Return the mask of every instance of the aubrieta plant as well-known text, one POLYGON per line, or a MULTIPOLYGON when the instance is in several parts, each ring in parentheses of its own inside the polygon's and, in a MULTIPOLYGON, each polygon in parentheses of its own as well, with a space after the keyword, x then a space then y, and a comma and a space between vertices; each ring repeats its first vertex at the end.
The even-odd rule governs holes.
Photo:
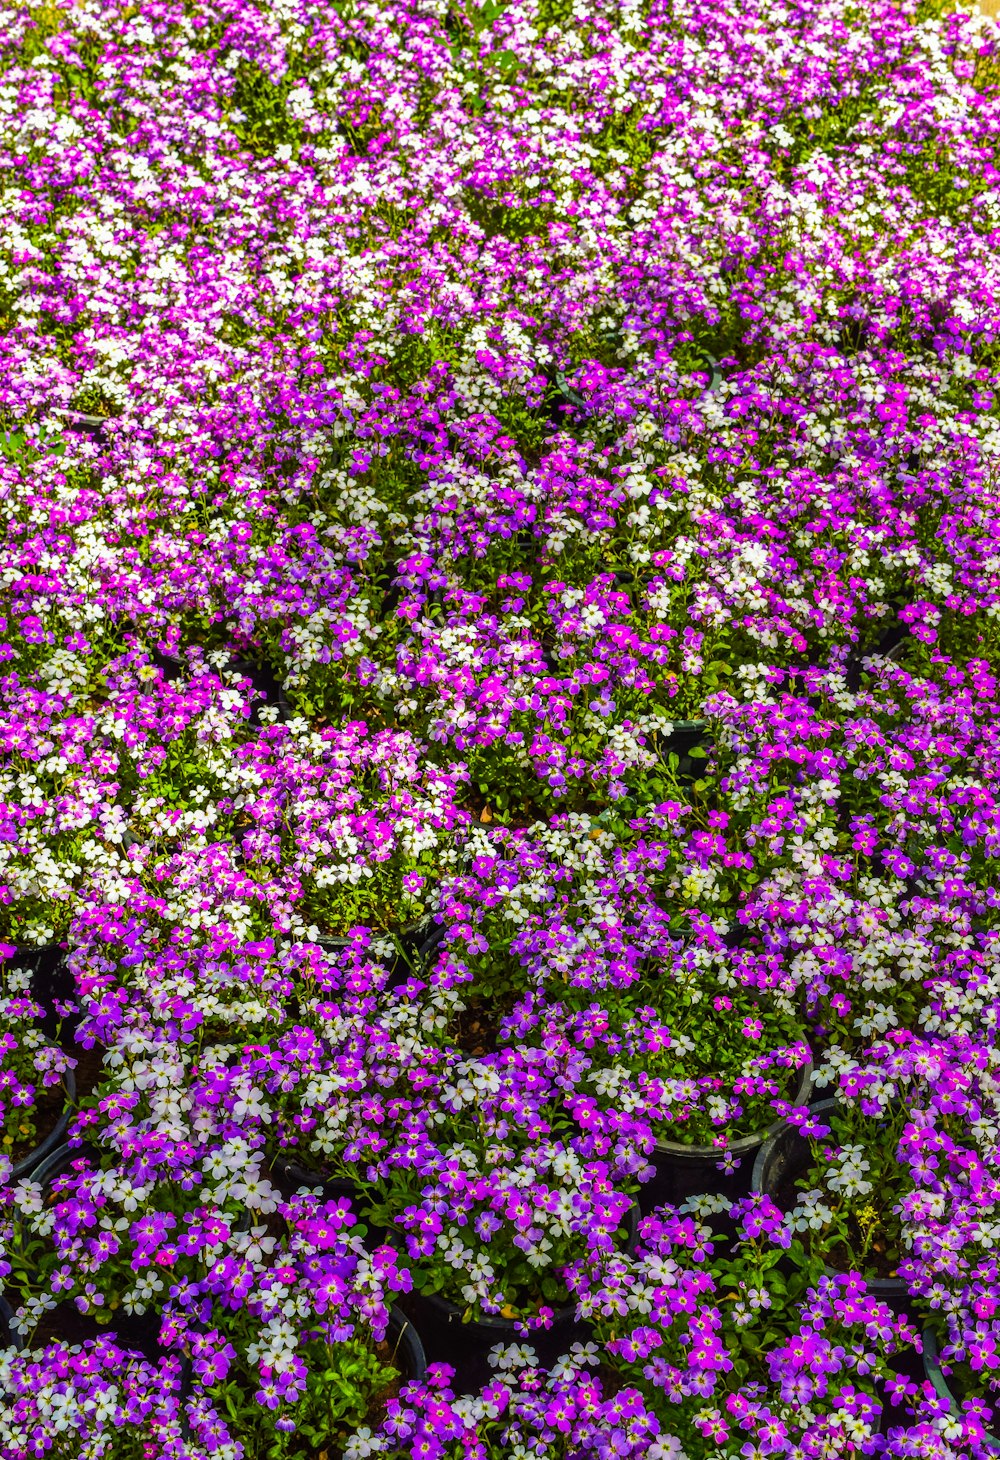
POLYGON ((7 1171, 29 1156, 32 1148, 49 1135, 63 1113, 67 1098, 65 1076, 75 1062, 67 1052, 45 1037, 41 1025, 42 1008, 31 996, 31 969, 18 966, 17 950, 9 945, 0 945, 0 1120, 0 1155, 7 1163, 7 1171))
POLYGON ((263 731, 259 741, 245 746, 239 760, 240 793, 235 799, 237 840, 249 870, 279 880, 292 908, 291 930, 307 936, 343 936, 356 922, 395 932, 421 920, 440 867, 455 858, 464 818, 456 805, 456 790, 467 777, 460 763, 447 772, 427 763, 427 749, 407 733, 380 731, 370 735, 363 723, 351 722, 339 730, 311 731, 301 719, 263 731))
POLYGON ((45 0, 0 0, 0 1260, 0 1451, 55 1460, 765 1460, 980 1460, 996 1442, 1000 944, 999 254, 1000 29, 952 0, 718 0, 45 0), (79 1090, 59 1157, 12 1174, 57 1124, 71 1067, 79 1090), (424 1377, 400 1367, 393 1293, 429 1352, 424 1377), (770 1186, 751 1194, 754 1146, 770 1186))
POLYGON ((410 1277, 389 1245, 367 1253, 359 1236, 350 1231, 356 1220, 345 1200, 320 1203, 303 1196, 277 1205, 272 1218, 281 1228, 277 1241, 269 1237, 263 1259, 251 1250, 224 1254, 200 1279, 183 1279, 173 1288, 174 1305, 164 1334, 167 1343, 190 1353, 194 1376, 204 1388, 204 1402, 191 1408, 192 1433, 208 1447, 226 1448, 225 1432, 239 1443, 246 1460, 275 1460, 279 1457, 336 1451, 408 1377, 398 1357, 400 1333, 390 1334, 388 1305, 393 1293, 408 1288, 410 1277))
POLYGON ((518 1007, 502 1030, 502 1037, 553 1048, 561 1041, 588 1052, 590 1069, 580 1086, 591 1089, 601 1105, 609 1101, 629 1109, 635 1119, 647 1122, 657 1142, 717 1148, 721 1156, 732 1141, 760 1135, 777 1121, 775 1102, 796 1098, 807 1082, 809 1052, 793 1017, 777 1014, 755 999, 715 992, 709 979, 693 1000, 686 980, 678 990, 670 987, 675 971, 665 970, 652 989, 640 990, 638 998, 605 997, 575 1011, 549 1004, 541 1015, 528 1002, 518 1007))
POLYGON ((775 1451, 826 1454, 828 1446, 852 1444, 867 1454, 878 1431, 885 1386, 893 1377, 889 1360, 917 1336, 887 1305, 872 1298, 858 1276, 823 1276, 818 1261, 809 1262, 782 1215, 767 1197, 755 1197, 733 1207, 737 1237, 730 1250, 715 1251, 711 1229, 690 1217, 652 1215, 641 1225, 635 1254, 614 1256, 597 1267, 575 1269, 571 1282, 613 1369, 637 1386, 652 1409, 683 1440, 683 1453, 696 1458, 775 1451))
MULTIPOLYGON (((456 1059, 455 1054, 413 1039, 412 1017, 393 1031, 393 1017, 340 1016, 341 1051, 331 1057, 321 1041, 288 1035, 282 1055, 257 1062, 258 1077, 271 1095, 262 1113, 271 1126, 271 1138, 317 1174, 346 1178, 356 1184, 365 1219, 385 1231, 409 1261, 415 1290, 439 1296, 465 1320, 488 1316, 546 1328, 568 1299, 562 1274, 566 1264, 589 1249, 613 1248, 627 1241, 634 1192, 646 1168, 647 1129, 616 1111, 604 1112, 578 1091, 575 1051, 506 1050, 490 1057, 456 1059), (282 1116, 291 1103, 298 1117, 282 1116)), ((339 1024, 331 1019, 323 1031, 329 1041, 339 1024)))
MULTIPOLYGON (((11 1329, 28 1337, 58 1318, 59 1304, 69 1305, 101 1327, 114 1323, 116 1312, 150 1318, 157 1329, 174 1282, 200 1277, 227 1252, 266 1252, 275 1240, 267 1234, 267 1217, 277 1206, 277 1195, 263 1171, 264 1154, 254 1129, 252 1092, 244 1110, 237 1096, 214 1103, 196 1097, 218 1085, 211 1069, 197 1069, 169 1042, 137 1039, 108 1053, 109 1077, 81 1116, 80 1129, 94 1140, 74 1133, 59 1162, 40 1180, 25 1178, 4 1192, 4 1294, 14 1311, 11 1329)), ((224 1071, 228 1051, 219 1051, 224 1071)))
POLYGON ((911 1110, 899 1146, 913 1185, 902 1199, 901 1220, 907 1248, 900 1270, 912 1292, 923 1299, 951 1399, 951 1418, 963 1424, 962 1439, 978 1444, 985 1428, 995 1443, 1000 1412, 1000 1328, 996 1300, 998 1273, 995 1248, 1000 1214, 1000 1188, 997 1181, 997 1143, 1000 1132, 1000 1094, 996 1056, 971 1059, 967 1041, 965 1060, 949 1057, 952 1051, 940 1052, 933 1093, 923 1110, 911 1110))
POLYGON ((590 1460, 636 1460, 648 1455, 654 1460, 679 1460, 680 1450, 673 1436, 663 1433, 655 1416, 636 1389, 606 1386, 597 1372, 597 1346, 577 1344, 548 1371, 538 1366, 536 1352, 527 1344, 494 1347, 489 1357, 496 1374, 477 1397, 456 1395, 452 1386, 453 1376, 445 1365, 432 1366, 424 1383, 407 1385, 377 1430, 361 1429, 345 1449, 344 1460, 366 1460, 373 1455, 395 1460, 418 1454, 432 1460, 524 1460, 541 1454, 559 1460, 580 1457, 590 1460))
MULTIPOLYGON (((563 1041, 588 1054, 592 1085, 601 1097, 609 1094, 653 1126, 659 1139, 724 1147, 731 1139, 761 1133, 776 1120, 772 1100, 792 1098, 802 1086, 810 1055, 795 986, 772 957, 736 945, 729 919, 688 909, 683 917, 664 907, 665 883, 677 856, 664 807, 659 827, 644 818, 632 823, 632 846, 621 846, 602 823, 574 815, 522 832, 477 830, 468 841, 469 870, 441 883, 443 937, 431 960, 427 982, 442 1006, 453 1010, 446 1036, 459 1042, 555 1048, 563 1041), (674 928, 681 921, 688 938, 674 928)), ((693 836, 705 856, 726 841, 716 830, 693 836)))
POLYGON ((0 1358, 0 1381, 6 1401, 0 1415, 0 1439, 10 1460, 36 1460, 36 1456, 64 1460, 166 1460, 201 1460, 201 1452, 189 1447, 180 1415, 181 1361, 177 1356, 166 1357, 154 1364, 122 1349, 106 1337, 79 1346, 57 1341, 29 1352, 6 1351, 0 1358))
POLYGON ((961 1113, 952 1091, 965 1088, 969 1075, 956 1068, 953 1050, 900 1035, 896 1039, 872 1046, 865 1062, 850 1061, 839 1069, 833 1105, 821 1112, 810 1107, 789 1110, 788 1119, 808 1149, 808 1159, 790 1163, 772 1179, 784 1186, 783 1201, 790 1206, 789 1225, 834 1270, 857 1272, 871 1280, 897 1277, 912 1241, 905 1214, 913 1204, 914 1182, 931 1157, 920 1154, 920 1142, 906 1135, 930 1122, 949 1135, 955 1155, 976 1163, 974 1136, 980 1120, 961 1113))

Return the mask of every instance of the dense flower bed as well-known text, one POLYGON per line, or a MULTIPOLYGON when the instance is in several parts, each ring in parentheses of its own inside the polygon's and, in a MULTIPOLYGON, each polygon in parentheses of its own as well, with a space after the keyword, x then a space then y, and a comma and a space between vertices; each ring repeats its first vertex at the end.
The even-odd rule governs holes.
POLYGON ((0 1342, 0 1451, 7 1460, 612 1460, 814 1460, 853 1455, 962 1460, 1000 1453, 1000 487, 1000 30, 947 4, 648 0, 58 0, 0 6, 0 1342))

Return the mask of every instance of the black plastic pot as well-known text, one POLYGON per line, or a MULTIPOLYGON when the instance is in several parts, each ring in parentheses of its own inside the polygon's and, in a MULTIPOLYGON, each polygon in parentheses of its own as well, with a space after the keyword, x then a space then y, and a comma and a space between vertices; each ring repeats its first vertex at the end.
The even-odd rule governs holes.
MULTIPOLYGON (((774 1199, 779 1188, 793 1182, 807 1170, 811 1162, 809 1141, 787 1122, 781 1122, 779 1130, 771 1136, 759 1151, 753 1168, 751 1189, 755 1193, 764 1193, 774 1199)), ((909 1299, 907 1286, 904 1280, 898 1277, 866 1279, 868 1290, 875 1297, 897 1306, 905 1306, 909 1299)), ((834 1098, 827 1098, 809 1106, 810 1111, 821 1118, 840 1107, 841 1103, 834 1098)), ((827 1268, 828 1272, 835 1275, 836 1269, 827 1268)))
POLYGON ((259 700, 255 702, 250 715, 250 724, 261 725, 259 712, 266 705, 276 705, 279 711, 278 720, 283 721, 291 717, 292 711, 282 686, 269 665, 260 665, 242 658, 234 657, 229 662, 228 669, 250 680, 253 688, 263 696, 263 703, 259 700))
POLYGON ((565 422, 565 410, 570 409, 578 412, 587 410, 587 402, 569 384, 566 375, 551 363, 543 367, 536 362, 535 370, 546 378, 546 415, 551 424, 558 428, 565 422))
MULTIPOLYGON (((426 952, 438 942, 443 934, 443 929, 428 935, 431 924, 429 915, 390 935, 396 947, 395 953, 388 956, 388 977, 383 988, 393 989, 407 982, 422 965, 426 952)), ((317 945, 330 952, 338 952, 349 946, 349 938, 324 936, 316 939, 317 945)))
POLYGON ((405 586, 398 575, 397 562, 386 565, 371 578, 371 584, 378 597, 377 619, 380 623, 394 614, 403 596, 405 586))
MULTIPOLYGON (((488 1360, 489 1351, 497 1345, 526 1344, 534 1349, 543 1368, 548 1368, 577 1341, 586 1342, 592 1335, 591 1324, 576 1318, 575 1305, 568 1305, 555 1311, 551 1327, 533 1331, 526 1337, 519 1332, 515 1320, 498 1316, 487 1316, 463 1323, 463 1309, 439 1294, 413 1292, 402 1301, 402 1306, 415 1317, 432 1362, 446 1362, 456 1369, 456 1389, 470 1392, 483 1386, 494 1374, 488 1360)), ((630 1252, 635 1248, 640 1212, 636 1202, 623 1219, 629 1233, 623 1250, 630 1252)))
POLYGON ((49 1150, 34 1170, 32 1179, 44 1186, 50 1183, 69 1169, 73 1161, 82 1158, 93 1160, 96 1154, 96 1148, 86 1143, 76 1148, 64 1143, 49 1150))
POLYGON ((616 568, 611 570, 617 586, 625 589, 646 587, 658 577, 662 577, 662 574, 651 570, 636 570, 625 568, 616 568))
MULTIPOLYGON (((961 1405, 951 1389, 941 1367, 940 1353, 936 1334, 932 1328, 926 1327, 922 1335, 923 1366, 926 1379, 930 1381, 937 1395, 948 1403, 950 1415, 960 1419, 962 1412, 961 1405)), ((987 1432, 978 1447, 978 1454, 1000 1456, 1000 1438, 987 1432)), ((993 1403, 990 1407, 996 1412, 998 1403, 993 1403)))
POLYGON ((351 1179, 339 1177, 326 1177, 320 1173, 306 1168, 293 1159, 279 1152, 271 1160, 271 1176, 280 1186, 292 1191, 304 1186, 311 1188, 322 1187, 325 1201, 348 1196, 353 1202, 357 1197, 357 1186, 351 1179))
POLYGON ((167 1347, 160 1344, 159 1339, 162 1317, 159 1311, 152 1311, 139 1315, 116 1312, 109 1324, 101 1324, 89 1315, 80 1314, 71 1301, 59 1305, 45 1315, 30 1340, 32 1349, 56 1340, 77 1344, 102 1338, 111 1340, 124 1350, 138 1354, 154 1364, 168 1352, 167 1347))
POLYGON ((179 678, 185 671, 185 662, 177 655, 162 652, 154 648, 150 648, 149 653, 150 662, 158 668, 167 682, 172 682, 179 678))
MULTIPOLYGON (((679 1204, 693 1196, 708 1193, 724 1196, 733 1203, 751 1190, 751 1162, 765 1144, 785 1128, 785 1121, 779 1117, 764 1131, 739 1138, 724 1148, 658 1140, 650 1159, 657 1173, 643 1188, 641 1198, 643 1211, 647 1212, 664 1203, 679 1204), (728 1173, 719 1170, 720 1161, 729 1154, 739 1163, 735 1171, 728 1173)), ((803 1067, 799 1087, 792 1102, 797 1105, 807 1104, 811 1088, 813 1065, 809 1063, 803 1067)))
MULTIPOLYGON (((920 1387, 924 1378, 923 1361, 915 1346, 906 1345, 887 1358, 888 1367, 893 1375, 920 1387)), ((884 1384, 880 1384, 877 1390, 882 1407, 878 1433, 887 1437, 892 1429, 908 1423, 908 1402, 904 1397, 894 1400, 886 1392, 884 1384)))
POLYGON ((672 720, 670 731, 656 731, 656 740, 666 748, 680 751, 688 750, 696 745, 705 743, 709 735, 709 723, 707 719, 672 720))
POLYGON ((497 1345, 527 1344, 534 1349, 542 1366, 548 1368, 577 1341, 586 1342, 591 1336, 590 1325, 576 1319, 574 1307, 567 1307, 556 1311, 551 1328, 532 1332, 527 1338, 518 1332, 512 1320, 496 1317, 462 1323, 462 1309, 438 1295, 412 1293, 405 1298, 402 1305, 418 1324, 430 1361, 448 1363, 456 1370, 456 1392, 475 1392, 495 1376, 488 1359, 490 1350, 497 1345))
MULTIPOLYGON (((250 723, 256 726, 261 725, 260 710, 266 705, 277 705, 279 712, 278 721, 288 719, 292 713, 283 688, 269 665, 263 664, 238 656, 230 656, 225 668, 251 681, 252 688, 264 699, 257 698, 251 710, 250 723)), ((151 662, 159 668, 168 682, 174 681, 187 671, 187 662, 182 656, 151 649, 149 655, 151 662)))
POLYGON ((524 1339, 515 1320, 495 1315, 487 1315, 463 1323, 463 1308, 439 1294, 414 1294, 412 1301, 432 1315, 436 1324, 443 1324, 454 1334, 462 1333, 468 1336, 470 1342, 485 1340, 490 1347, 498 1343, 532 1342, 558 1330, 561 1334, 576 1325, 574 1305, 567 1305, 555 1311, 551 1329, 534 1331, 529 1339, 524 1339))
MULTIPOLYGON (((388 977, 383 988, 392 989, 405 983, 421 968, 428 953, 442 939, 443 929, 434 930, 428 935, 431 924, 428 915, 391 936, 397 950, 388 957, 388 977)), ((350 938, 323 935, 315 939, 315 944, 326 952, 339 953, 350 945, 350 938)))
POLYGON ((31 973, 30 991, 32 999, 44 1009, 40 1027, 47 1038, 54 1041, 58 1036, 71 1047, 74 1033, 80 1021, 79 1013, 63 1017, 57 1012, 56 1005, 74 1002, 76 995, 76 985, 68 960, 67 950, 60 944, 53 943, 40 946, 18 947, 8 961, 11 966, 29 969, 31 973))
POLYGON ((387 1229, 364 1220, 362 1211, 363 1199, 358 1185, 348 1177, 326 1177, 301 1165, 293 1159, 278 1153, 271 1161, 271 1174, 279 1189, 290 1196, 303 1186, 310 1189, 321 1188, 323 1201, 328 1201, 346 1198, 351 1201, 355 1213, 364 1224, 367 1230, 365 1245, 370 1249, 384 1244, 388 1239, 387 1229))
POLYGON ((315 939, 315 945, 327 952, 334 953, 340 952, 349 946, 351 940, 345 937, 324 936, 320 936, 315 939))
POLYGON ((869 336, 869 326, 865 321, 856 319, 844 320, 837 334, 837 345, 842 355, 849 356, 854 356, 867 347, 869 336))
POLYGON ((427 1357, 420 1335, 408 1317, 399 1307, 394 1305, 390 1310, 387 1334, 387 1341, 394 1353, 394 1362, 405 1382, 419 1381, 426 1375, 427 1357))
POLYGON ((76 1095, 76 1083, 73 1069, 68 1069, 63 1078, 65 1097, 63 1112, 53 1127, 28 1154, 13 1166, 10 1181, 15 1182, 28 1177, 36 1180, 40 1179, 38 1173, 58 1149, 69 1149, 63 1143, 73 1113, 72 1108, 76 1095))
POLYGON ((53 408, 53 413, 62 419, 64 428, 81 432, 90 436, 95 439, 100 439, 103 435, 105 426, 109 418, 60 408, 53 408))
POLYGON ((422 976, 426 973, 430 959, 443 940, 445 932, 444 925, 433 926, 428 915, 397 935, 398 951, 392 966, 388 987, 395 988, 405 984, 412 976, 422 976))
POLYGON ((14 1315, 13 1310, 5 1298, 0 1294, 0 1350, 11 1348, 17 1351, 22 1351, 24 1346, 23 1339, 12 1331, 11 1324, 14 1315))
POLYGON ((664 760, 673 753, 679 758, 675 773, 679 779, 692 781, 700 778, 705 764, 705 757, 692 755, 695 750, 708 750, 712 739, 708 720, 703 719, 672 721, 670 731, 655 729, 646 732, 650 748, 664 760))

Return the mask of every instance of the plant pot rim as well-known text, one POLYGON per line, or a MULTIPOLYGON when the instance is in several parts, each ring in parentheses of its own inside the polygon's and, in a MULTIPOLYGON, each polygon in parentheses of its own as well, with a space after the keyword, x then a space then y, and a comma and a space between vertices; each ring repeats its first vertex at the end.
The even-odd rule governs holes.
MULTIPOLYGON (((925 1375, 939 1397, 949 1404, 950 1413, 956 1418, 961 1417, 962 1412, 960 1403, 950 1387, 941 1367, 940 1352, 937 1333, 929 1323, 922 1331, 922 1356, 925 1375)), ((986 1432, 979 1448, 985 1453, 1000 1455, 1000 1438, 986 1432)), ((992 1407, 996 1410, 1000 1405, 1000 1398, 997 1405, 992 1407)))
POLYGON ((65 1163, 67 1169, 73 1160, 80 1159, 93 1160, 98 1149, 90 1143, 86 1142, 77 1147, 71 1146, 67 1141, 47 1152, 33 1174, 33 1180, 44 1182, 53 1176, 61 1174, 60 1165, 65 1163))
POLYGON ((6 1338, 6 1344, 1 1346, 12 1348, 16 1352, 22 1352, 24 1348, 24 1338, 12 1330, 11 1323, 14 1317, 14 1310, 4 1296, 0 1292, 0 1339, 6 1338))
POLYGON ((395 1329, 398 1333, 396 1353, 408 1352, 410 1361, 408 1367, 412 1372, 406 1374, 400 1369, 401 1376, 406 1383, 423 1380, 427 1369, 427 1355, 420 1335, 410 1318, 394 1303, 389 1309, 389 1325, 387 1329, 387 1339, 395 1329))
MULTIPOLYGON (((74 1071, 71 1067, 64 1072, 62 1083, 65 1095, 62 1113, 49 1134, 13 1167, 9 1178, 12 1183, 30 1177, 34 1178, 36 1172, 58 1148, 62 1148, 72 1115, 72 1107, 77 1091, 74 1071)), ((51 1040, 47 1042, 58 1048, 51 1040)))
MULTIPOLYGON (((751 1190, 756 1193, 763 1193, 763 1188, 764 1169, 773 1144, 783 1133, 786 1128, 793 1130, 783 1118, 778 1122, 759 1151, 754 1164, 751 1180, 751 1190)), ((808 1108, 816 1113, 824 1113, 837 1103, 835 1097, 829 1096, 817 1101, 806 1102, 808 1108)))
POLYGON ((358 1194, 358 1183, 350 1176, 325 1175, 320 1171, 314 1171, 297 1160, 278 1151, 270 1159, 270 1168, 272 1173, 285 1180, 310 1189, 323 1188, 324 1192, 329 1191, 336 1191, 341 1195, 358 1194))
POLYGON ((654 725, 648 725, 644 732, 651 744, 659 744, 667 748, 675 738, 693 737, 707 740, 711 734, 710 720, 700 718, 693 719, 663 720, 654 725))
MULTIPOLYGON (((751 1178, 751 1193, 765 1195, 764 1174, 769 1155, 776 1141, 780 1139, 786 1130, 794 1137, 799 1137, 798 1131, 783 1119, 778 1123, 779 1127, 761 1147, 755 1160, 751 1178)), ((905 1279, 899 1276, 881 1277, 866 1277, 861 1273, 862 1278, 869 1292, 876 1298, 909 1297, 909 1290, 905 1279)), ((809 1103, 807 1108, 817 1114, 823 1114, 844 1104, 834 1095, 809 1103)), ((825 1263, 824 1272, 831 1276, 845 1276, 843 1272, 825 1263)))
MULTIPOLYGON (((302 946, 316 946, 328 951, 339 951, 351 945, 354 939, 348 934, 331 934, 323 933, 310 940, 302 938, 295 940, 302 946)), ((371 927, 368 929, 375 937, 392 938, 412 937, 424 932, 430 921, 429 913, 398 929, 384 930, 371 927)))
MULTIPOLYGON (((450 1321, 454 1321, 464 1311, 462 1307, 440 1293, 414 1292, 413 1296, 450 1321)), ((517 1331, 517 1325, 528 1321, 525 1317, 507 1318, 500 1315, 485 1314, 462 1325, 471 1329, 482 1328, 513 1333, 517 1331)), ((626 1254, 633 1250, 638 1236, 638 1226, 642 1216, 638 1201, 633 1197, 630 1206, 623 1216, 621 1225, 628 1227, 629 1234, 623 1249, 626 1254)), ((571 1302, 554 1310, 552 1322, 548 1330, 576 1320, 576 1304, 571 1302)))
POLYGON ((358 1182, 350 1176, 331 1176, 312 1171, 295 1160, 286 1158, 279 1151, 270 1160, 270 1170, 272 1175, 289 1183, 294 1183, 299 1190, 305 1188, 310 1191, 322 1190, 324 1200, 346 1198, 352 1202, 352 1209, 359 1225, 365 1226, 369 1235, 366 1244, 372 1246, 385 1245, 386 1238, 383 1234, 382 1241, 375 1241, 375 1235, 385 1233, 385 1229, 369 1222, 356 1208, 362 1194, 358 1182))
MULTIPOLYGON (((653 1153, 694 1160, 720 1159, 727 1155, 740 1156, 765 1145, 777 1135, 786 1123, 784 1117, 779 1117, 762 1132, 740 1137, 724 1145, 698 1145, 657 1139, 653 1153)), ((812 1060, 808 1060, 802 1067, 802 1074, 798 1090, 792 1103, 797 1106, 807 1105, 812 1083, 814 1068, 812 1060)), ((758 1168, 755 1162, 754 1175, 758 1168)))
MULTIPOLYGON (((470 1330, 483 1329, 520 1335, 518 1325, 527 1322, 526 1318, 507 1318, 500 1315, 484 1314, 460 1325, 470 1330)), ((413 1294, 418 1301, 449 1321, 458 1321, 464 1310, 461 1306, 439 1293, 421 1293, 413 1294)), ((553 1328, 560 1327, 575 1319, 575 1304, 568 1304, 555 1309, 549 1331, 553 1328)))

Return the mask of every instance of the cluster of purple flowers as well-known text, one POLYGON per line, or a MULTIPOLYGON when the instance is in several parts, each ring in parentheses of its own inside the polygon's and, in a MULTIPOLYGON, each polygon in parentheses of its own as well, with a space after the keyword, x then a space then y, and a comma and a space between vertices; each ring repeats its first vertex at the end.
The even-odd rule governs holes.
POLYGON ((942 0, 883 0, 858 11, 829 0, 496 0, 458 5, 438 0, 10 0, 0 10, 0 1042, 0 1448, 12 1460, 746 1460, 973 1459, 1000 1452, 1000 614, 998 462, 1000 30, 942 0))

